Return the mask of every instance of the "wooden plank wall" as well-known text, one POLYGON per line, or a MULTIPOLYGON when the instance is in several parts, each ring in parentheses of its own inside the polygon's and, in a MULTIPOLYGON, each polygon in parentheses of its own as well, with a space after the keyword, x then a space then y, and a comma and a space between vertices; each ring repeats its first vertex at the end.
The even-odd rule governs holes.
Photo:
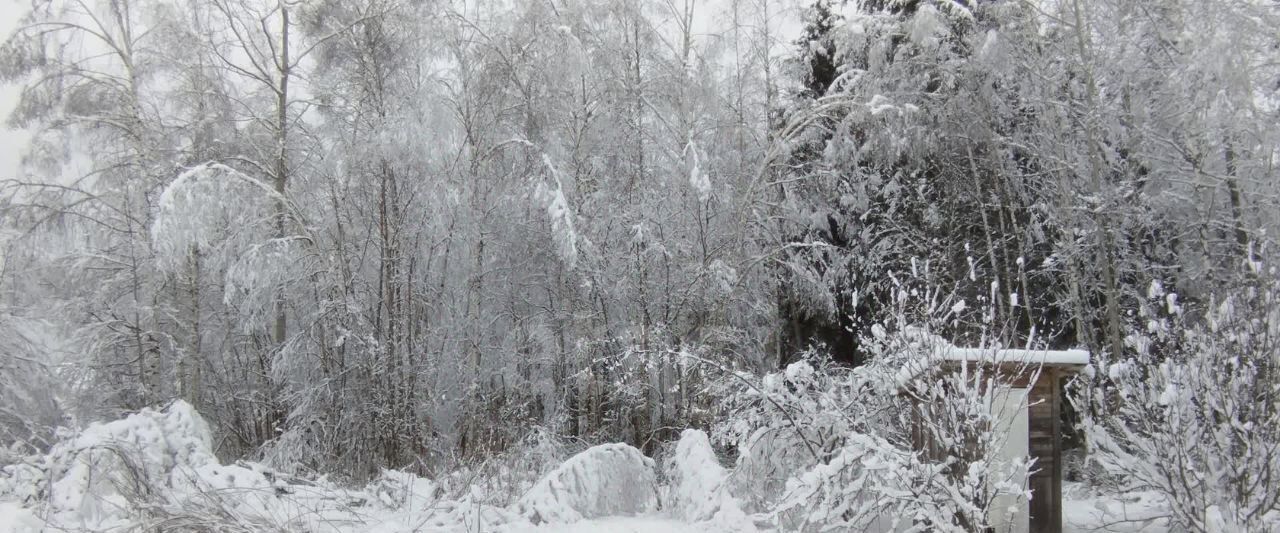
POLYGON ((1030 503, 1030 533, 1062 533, 1062 452, 1060 419, 1061 397, 1061 372, 1046 367, 1032 389, 1028 414, 1029 430, 1029 452, 1036 462, 1029 480, 1032 496, 1030 503))

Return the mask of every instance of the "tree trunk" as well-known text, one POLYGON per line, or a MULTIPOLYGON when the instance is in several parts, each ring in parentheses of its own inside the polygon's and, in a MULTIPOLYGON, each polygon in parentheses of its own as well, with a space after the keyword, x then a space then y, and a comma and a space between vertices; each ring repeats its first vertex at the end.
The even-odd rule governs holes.
MULTIPOLYGON (((277 93, 276 139, 277 147, 274 172, 274 189, 279 196, 276 200, 276 210, 277 238, 283 239, 285 235, 286 217, 286 208, 284 201, 288 180, 287 144, 288 126, 288 93, 291 68, 289 49, 290 40, 289 33, 289 9, 282 0, 279 8, 281 12, 281 48, 277 66, 280 77, 277 93)), ((279 349, 283 349, 287 334, 286 321, 286 304, 283 286, 278 291, 274 307, 275 316, 273 329, 274 339, 279 349)))
POLYGON ((1225 143, 1225 153, 1226 175, 1225 182, 1228 190, 1230 203, 1234 236, 1239 258, 1243 260, 1249 260, 1249 237, 1244 225, 1243 216, 1243 203, 1241 191, 1238 183, 1236 153, 1232 142, 1228 139, 1225 143))

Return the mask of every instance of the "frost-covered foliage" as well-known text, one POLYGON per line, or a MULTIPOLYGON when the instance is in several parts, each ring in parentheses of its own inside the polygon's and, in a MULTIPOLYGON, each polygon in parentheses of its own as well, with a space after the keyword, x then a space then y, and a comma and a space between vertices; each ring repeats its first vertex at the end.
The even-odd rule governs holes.
POLYGON ((858 340, 889 311, 898 280, 919 267, 931 268, 935 282, 971 303, 971 321, 950 333, 976 340, 989 324, 1010 324, 1001 341, 1015 346, 1037 336, 1053 344, 1119 351, 1138 305, 1135 298, 1152 278, 1181 286, 1189 299, 1231 289, 1235 263, 1274 237, 1271 196, 1276 130, 1274 87, 1280 73, 1267 59, 1276 36, 1263 30, 1280 20, 1276 6, 1245 2, 1171 2, 1152 8, 1122 0, 1082 2, 867 1, 824 24, 812 23, 798 59, 801 69, 826 75, 825 85, 811 77, 785 112, 786 163, 778 165, 783 232, 782 314, 792 328, 781 333, 794 353, 815 340, 839 347, 855 364, 865 358, 858 340), (1198 227, 1192 246, 1184 231, 1198 227))
POLYGON ((1274 272, 1258 272, 1260 280, 1209 306, 1201 322, 1192 320, 1178 302, 1178 295, 1153 283, 1142 313, 1148 328, 1128 336, 1129 356, 1098 365, 1093 387, 1084 388, 1081 408, 1088 415, 1083 426, 1090 448, 1090 458, 1119 478, 1123 489, 1151 491, 1165 497, 1170 527, 1180 531, 1235 533, 1280 529, 1280 374, 1280 310, 1274 272))
POLYGON ((55 372, 56 358, 45 350, 52 348, 44 340, 52 333, 50 324, 11 315, 0 308, 0 466, 15 457, 34 452, 46 450, 51 443, 54 428, 62 424, 64 414, 57 395, 63 392, 55 372))
POLYGON ((272 312, 280 290, 298 277, 296 273, 305 266, 303 245, 311 240, 305 233, 295 235, 295 228, 306 228, 305 223, 290 201, 265 183, 233 168, 218 163, 204 163, 182 172, 160 194, 151 234, 156 263, 163 269, 174 272, 189 267, 193 260, 204 261, 204 267, 223 271, 223 300, 225 305, 237 309, 245 320, 245 325, 263 323, 272 312), (282 216, 275 213, 277 205, 283 212, 282 216), (289 233, 277 233, 278 228, 289 233))
POLYGON ((654 461, 633 447, 621 443, 594 446, 570 458, 563 464, 546 475, 528 491, 518 504, 521 514, 534 523, 566 523, 592 518, 633 515, 651 512, 657 508, 657 483, 654 461))
POLYGON ((783 372, 769 373, 750 387, 735 386, 736 393, 729 396, 726 410, 735 414, 716 426, 714 433, 717 442, 736 447, 738 458, 730 481, 735 491, 744 498, 744 505, 749 512, 760 512, 774 507, 782 496, 790 476, 810 466, 839 448, 850 433, 868 430, 866 415, 875 410, 864 393, 866 383, 858 374, 836 367, 815 369, 808 360, 790 364, 783 372))
POLYGON ((8 463, 0 467, 0 501, 10 501, 25 505, 31 505, 41 501, 48 495, 47 478, 41 464, 30 463, 23 461, 12 462, 6 461, 8 463))
POLYGON ((231 253, 237 253, 236 246, 243 246, 247 236, 251 240, 264 232, 253 230, 271 222, 268 206, 283 198, 273 189, 254 178, 227 166, 214 163, 204 163, 183 171, 160 194, 151 234, 157 261, 165 268, 173 269, 182 265, 193 248, 203 250, 207 254, 226 245, 225 240, 233 239, 231 253))

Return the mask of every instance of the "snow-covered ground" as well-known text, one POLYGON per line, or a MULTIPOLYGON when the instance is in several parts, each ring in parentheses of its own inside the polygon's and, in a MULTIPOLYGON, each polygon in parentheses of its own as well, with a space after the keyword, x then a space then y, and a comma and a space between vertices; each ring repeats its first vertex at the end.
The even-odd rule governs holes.
MULTIPOLYGON (((680 524, 660 513, 657 465, 635 448, 620 443, 591 447, 548 471, 505 506, 486 496, 479 485, 449 491, 434 481, 397 471, 387 471, 364 487, 346 488, 321 479, 311 480, 284 475, 257 463, 222 464, 213 456, 209 428, 191 406, 179 401, 162 410, 147 409, 120 420, 93 425, 74 435, 66 435, 47 455, 0 468, 0 533, 49 530, 106 531, 142 526, 166 531, 207 529, 215 525, 227 530, 250 531, 379 532, 390 533, 429 531, 681 531, 680 524)), ((677 508, 706 508, 706 504, 682 503, 677 508)))
MULTIPOLYGON (((705 533, 707 528, 695 524, 673 520, 659 515, 636 517, 612 517, 566 524, 544 524, 540 525, 524 524, 503 526, 498 530, 509 533, 705 533)), ((45 522, 36 517, 32 511, 23 507, 15 502, 0 502, 0 533, 38 533, 44 531, 45 522)), ((406 521, 400 524, 371 525, 368 531, 461 531, 490 530, 483 527, 435 529, 423 526, 412 529, 389 528, 385 526, 400 525, 412 526, 412 522, 406 521)))
POLYGON ((617 517, 567 524, 559 524, 517 528, 510 531, 524 533, 524 532, 589 533, 703 533, 707 530, 701 526, 685 522, 681 522, 657 516, 647 516, 645 517, 617 517))
MULTIPOLYGON (((594 446, 553 467, 504 506, 475 487, 446 490, 440 483, 398 471, 387 471, 363 488, 346 488, 326 481, 293 478, 256 463, 221 464, 212 453, 209 429, 198 413, 182 401, 161 410, 144 410, 121 420, 93 425, 76 434, 66 436, 47 455, 0 468, 0 533, 22 533, 49 530, 82 531, 114 531, 139 527, 160 530, 278 531, 402 533, 432 531, 665 533, 770 531, 768 517, 748 514, 731 490, 730 471, 720 464, 705 433, 687 429, 661 466, 625 443, 594 446)), ((1146 518, 1159 514, 1159 501, 1150 495, 1114 497, 1091 494, 1082 486, 1070 486, 1066 512, 1067 531, 1080 533, 1096 531, 1166 531, 1146 518)))
POLYGON ((25 508, 17 502, 7 501, 0 501, 0 532, 7 533, 37 533, 43 530, 45 522, 37 517, 33 510, 25 508))
MULTIPOLYGON (((512 533, 708 533, 708 525, 674 520, 659 513, 650 516, 630 517, 611 517, 566 524, 526 524, 502 526, 493 530, 512 533)), ((1099 516, 1093 501, 1078 500, 1066 502, 1065 531, 1069 533, 1095 533, 1101 531, 1163 533, 1169 531, 1162 526, 1144 521, 1125 521, 1121 517, 1104 518, 1099 516)), ((37 533, 43 531, 44 521, 37 518, 33 512, 14 502, 0 502, 0 533, 37 533)), ((396 523, 370 526, 369 531, 473 531, 478 529, 461 527, 436 529, 424 526, 413 529, 403 529, 391 526, 413 526, 409 520, 396 523)))
POLYGON ((1090 494, 1083 485, 1069 483, 1064 488, 1064 530, 1068 533, 1121 532, 1164 533, 1170 531, 1162 517, 1166 514, 1165 504, 1160 496, 1151 492, 1146 492, 1119 494, 1090 494))

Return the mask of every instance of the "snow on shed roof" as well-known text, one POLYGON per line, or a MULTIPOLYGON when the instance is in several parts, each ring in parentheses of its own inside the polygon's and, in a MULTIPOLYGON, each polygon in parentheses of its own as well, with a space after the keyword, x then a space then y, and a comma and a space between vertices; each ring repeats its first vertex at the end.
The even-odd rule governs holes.
POLYGON ((989 348, 971 348, 957 347, 934 335, 912 331, 911 336, 915 337, 914 346, 919 349, 922 356, 908 361, 901 367, 896 376, 897 385, 901 387, 927 370, 949 363, 973 363, 1006 364, 1033 367, 1082 367, 1090 363, 1090 353, 1082 349, 1057 350, 989 348))
POLYGON ((1060 365, 1065 366, 1082 366, 1090 363, 1090 355, 1088 351, 1081 349, 1054 350, 1016 349, 999 349, 965 348, 950 346, 941 350, 941 359, 945 361, 984 362, 1026 364, 1060 365))

